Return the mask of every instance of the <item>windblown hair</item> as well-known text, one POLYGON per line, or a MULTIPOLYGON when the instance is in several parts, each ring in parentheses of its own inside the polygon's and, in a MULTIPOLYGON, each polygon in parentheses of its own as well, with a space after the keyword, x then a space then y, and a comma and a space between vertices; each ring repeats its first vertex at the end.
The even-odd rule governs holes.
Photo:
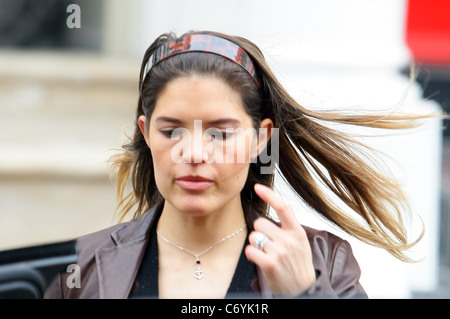
MULTIPOLYGON (((263 118, 270 118, 279 130, 279 156, 278 173, 300 198, 305 203, 326 220, 349 234, 369 244, 385 249, 400 260, 412 261, 404 252, 422 238, 409 242, 403 216, 409 205, 400 186, 394 179, 378 170, 360 155, 372 150, 355 139, 327 125, 335 123, 366 127, 388 129, 400 129, 416 127, 423 116, 386 114, 372 115, 368 114, 356 115, 311 111, 296 102, 275 77, 257 46, 244 38, 207 31, 189 33, 210 34, 222 37, 236 43, 250 55, 261 77, 261 88, 257 87, 253 80, 240 66, 217 55, 199 52, 177 55, 165 60, 153 67, 143 83, 142 79, 145 65, 152 53, 162 44, 178 39, 174 33, 166 33, 157 38, 144 54, 139 79, 140 95, 138 101, 134 135, 123 147, 123 151, 113 156, 110 161, 117 174, 116 185, 121 221, 134 209, 135 218, 163 199, 157 188, 154 176, 152 155, 137 124, 138 117, 144 114, 149 120, 159 94, 170 81, 178 77, 196 74, 220 78, 240 93, 244 107, 251 118, 256 129, 263 118), (328 191, 337 196, 352 212, 341 209, 327 193, 328 191), (131 181, 132 190, 126 195, 126 186, 131 181)), ((249 175, 240 196, 247 221, 253 212, 266 217, 271 208, 254 193, 253 185, 257 182, 273 188, 275 174, 260 174, 262 163, 250 163, 249 175)))

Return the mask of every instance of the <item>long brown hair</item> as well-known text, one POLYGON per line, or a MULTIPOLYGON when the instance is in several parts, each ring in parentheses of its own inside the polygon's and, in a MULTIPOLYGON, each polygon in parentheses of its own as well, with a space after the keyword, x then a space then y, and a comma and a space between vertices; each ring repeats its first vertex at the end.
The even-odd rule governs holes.
MULTIPOLYGON (((370 148, 351 137, 325 124, 334 123, 386 129, 399 129, 415 127, 419 124, 418 120, 428 116, 384 114, 351 115, 334 112, 320 112, 309 110, 296 102, 275 77, 258 47, 245 38, 207 31, 189 33, 217 35, 236 43, 251 56, 261 77, 261 88, 257 87, 251 77, 241 68, 234 63, 213 54, 193 53, 174 56, 154 66, 142 84, 142 78, 145 64, 155 49, 168 41, 178 39, 174 33, 166 33, 157 38, 145 52, 139 76, 139 96, 136 115, 135 133, 123 147, 123 151, 113 156, 110 161, 117 174, 116 184, 121 220, 135 207, 133 218, 138 216, 163 199, 157 188, 154 177, 152 155, 137 124, 138 117, 143 114, 149 119, 159 93, 171 79, 196 73, 218 77, 240 92, 244 107, 253 120, 256 129, 263 118, 270 118, 279 130, 279 154, 278 173, 295 192, 300 199, 325 219, 349 234, 369 244, 385 249, 400 260, 411 261, 404 252, 418 241, 421 237, 409 243, 403 217, 408 205, 400 185, 392 178, 378 170, 363 156, 370 148), (323 185, 352 210, 351 214, 337 205, 323 189, 323 185), (127 183, 131 179, 132 190, 126 195, 127 183)), ((251 214, 268 215, 270 207, 254 193, 253 186, 257 181, 273 188, 275 174, 260 174, 262 162, 250 163, 249 175, 240 196, 247 221, 251 214)))

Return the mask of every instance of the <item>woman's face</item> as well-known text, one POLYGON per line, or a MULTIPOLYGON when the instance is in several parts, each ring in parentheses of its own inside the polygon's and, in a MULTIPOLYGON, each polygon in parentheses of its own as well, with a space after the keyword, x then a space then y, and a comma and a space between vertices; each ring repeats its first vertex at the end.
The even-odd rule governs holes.
POLYGON ((228 205, 240 204, 240 193, 246 181, 251 159, 255 159, 259 148, 266 143, 273 122, 268 118, 260 123, 266 130, 254 130, 250 116, 245 112, 239 93, 221 80, 213 77, 192 75, 187 77, 180 77, 170 81, 159 95, 153 112, 149 120, 148 130, 145 130, 146 116, 139 117, 139 124, 152 154, 156 184, 161 194, 167 202, 183 213, 199 216, 221 209, 228 205), (260 137, 258 142, 258 132, 260 137))

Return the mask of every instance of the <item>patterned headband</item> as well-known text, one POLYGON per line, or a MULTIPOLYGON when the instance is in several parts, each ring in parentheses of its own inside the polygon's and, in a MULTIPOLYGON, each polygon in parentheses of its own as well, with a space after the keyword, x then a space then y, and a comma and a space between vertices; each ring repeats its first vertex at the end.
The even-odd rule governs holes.
POLYGON ((217 36, 205 34, 195 34, 191 35, 188 35, 176 41, 170 41, 157 48, 149 58, 145 66, 142 81, 142 83, 153 66, 170 57, 180 54, 192 52, 203 52, 216 54, 228 59, 237 64, 247 71, 249 75, 253 78, 257 86, 260 87, 261 83, 258 78, 254 65, 250 57, 243 49, 233 42, 217 36))

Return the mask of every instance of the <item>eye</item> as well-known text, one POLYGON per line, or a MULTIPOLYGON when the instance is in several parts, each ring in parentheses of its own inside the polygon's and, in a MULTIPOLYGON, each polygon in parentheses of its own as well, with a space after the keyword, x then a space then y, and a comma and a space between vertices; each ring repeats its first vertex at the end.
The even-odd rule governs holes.
POLYGON ((210 130, 209 133, 214 139, 223 140, 224 140, 231 137, 236 133, 228 131, 223 131, 216 129, 218 130, 210 130))
POLYGON ((176 137, 183 134, 182 133, 180 130, 173 128, 170 129, 166 129, 160 130, 160 133, 169 138, 176 137))
POLYGON ((165 130, 160 130, 161 133, 167 137, 171 137, 172 134, 174 130, 172 129, 169 129, 165 130))

